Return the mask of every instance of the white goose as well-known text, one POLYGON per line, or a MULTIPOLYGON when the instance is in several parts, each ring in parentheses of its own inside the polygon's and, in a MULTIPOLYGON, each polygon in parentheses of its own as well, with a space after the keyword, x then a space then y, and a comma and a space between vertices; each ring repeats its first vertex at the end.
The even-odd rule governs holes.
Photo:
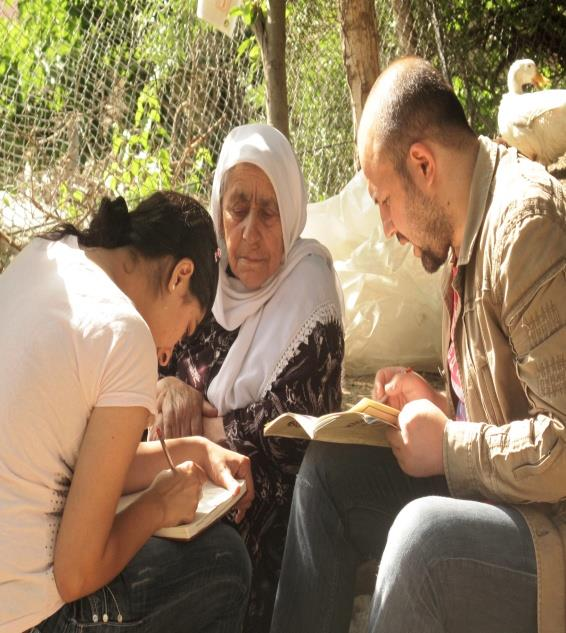
POLYGON ((566 89, 543 90, 529 93, 523 93, 523 85, 530 84, 541 87, 548 82, 539 72, 534 62, 529 59, 516 60, 511 66, 508 75, 508 93, 503 95, 498 112, 498 125, 500 135, 506 143, 515 147, 526 156, 545 165, 552 163, 566 152, 566 89))

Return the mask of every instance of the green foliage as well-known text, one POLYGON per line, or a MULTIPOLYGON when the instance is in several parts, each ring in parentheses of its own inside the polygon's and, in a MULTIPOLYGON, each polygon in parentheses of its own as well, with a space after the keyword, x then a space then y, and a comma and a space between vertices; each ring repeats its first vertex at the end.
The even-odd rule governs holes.
MULTIPOLYGON (((566 69, 566 12, 558 3, 548 0, 434 0, 441 27, 443 50, 454 88, 464 106, 471 124, 477 132, 492 136, 496 134, 497 111, 502 95, 507 89, 506 80, 509 67, 516 59, 530 57, 549 74, 551 66, 557 76, 563 76, 566 69)), ((438 62, 437 45, 429 37, 427 48, 438 62)), ((427 16, 419 16, 419 23, 423 24, 427 16)), ((421 45, 425 44, 426 37, 421 39, 421 45)))
MULTIPOLYGON (((306 177, 310 200, 320 200, 341 188, 354 173, 352 124, 347 85, 344 73, 337 8, 335 3, 315 3, 304 0, 288 0, 286 4, 287 36, 287 86, 289 95, 300 95, 293 100, 289 120, 292 139, 306 177), (320 160, 323 155, 333 157, 329 162, 320 160), (317 25, 317 34, 313 38, 313 25, 317 25), (308 43, 309 49, 303 48, 303 43, 308 43)), ((232 9, 232 14, 240 16, 246 28, 238 49, 238 57, 247 59, 246 103, 258 112, 257 119, 265 117, 266 103, 266 89, 261 61, 261 50, 251 27, 256 19, 266 19, 268 7, 266 0, 245 0, 239 7, 232 9)))
POLYGON ((288 56, 288 93, 298 95, 290 112, 290 126, 296 152, 301 158, 302 167, 307 183, 310 201, 318 201, 338 192, 355 173, 353 128, 349 92, 344 70, 341 39, 337 6, 333 3, 294 2, 288 25, 293 44, 293 54, 288 56), (319 25, 316 37, 312 36, 313 23, 319 25))
POLYGON ((113 160, 104 178, 105 186, 115 194, 124 196, 128 200, 132 198, 145 197, 158 189, 171 188, 171 159, 169 151, 165 148, 169 139, 168 133, 161 124, 160 103, 154 84, 147 84, 139 94, 133 129, 121 129, 115 124, 113 129, 112 144, 113 160), (166 143, 154 143, 157 139, 166 141, 166 143))
POLYGON ((232 8, 229 14, 241 18, 246 28, 244 35, 237 49, 237 58, 247 57, 248 63, 245 93, 247 103, 254 109, 260 111, 265 110, 266 100, 266 87, 264 79, 261 52, 260 46, 252 29, 255 21, 265 19, 268 9, 266 0, 244 0, 241 4, 232 8))
POLYGON ((19 4, 19 28, 15 27, 5 19, 0 18, 0 32, 3 36, 0 40, 0 76, 12 75, 13 81, 5 81, 13 90, 0 92, 0 103, 4 112, 11 116, 19 111, 30 99, 43 101, 47 110, 60 111, 64 101, 61 86, 54 86, 53 77, 59 74, 64 67, 76 41, 79 36, 76 21, 69 17, 67 0, 21 0, 19 4))
MULTIPOLYGON (((88 166, 90 177, 99 178, 110 194, 128 197, 145 195, 158 188, 171 187, 170 129, 164 124, 162 114, 162 97, 157 91, 182 64, 186 53, 178 37, 178 24, 185 24, 196 34, 199 22, 193 18, 197 0, 176 0, 165 4, 160 0, 148 0, 140 11, 136 3, 123 0, 20 0, 18 21, 0 20, 0 76, 2 80, 0 107, 5 116, 3 127, 16 129, 23 116, 35 124, 28 136, 5 135, 0 140, 0 178, 8 190, 19 174, 9 171, 11 165, 24 163, 27 155, 34 156, 33 170, 35 175, 59 162, 63 164, 73 149, 71 136, 66 128, 74 116, 80 123, 75 136, 80 134, 79 170, 83 164, 88 166), (122 88, 125 110, 108 123, 106 133, 99 119, 86 115, 101 100, 110 99, 117 86, 122 88), (91 146, 97 147, 97 158, 102 170, 97 172, 92 166, 91 146), (128 26, 118 39, 114 35, 117 22, 128 26), (82 48, 89 51, 91 57, 87 60, 76 57, 82 48)), ((56 200, 49 200, 73 218, 84 214, 85 205, 96 206, 97 201, 86 198, 87 187, 74 179, 60 183, 56 200)))
POLYGON ((0 76, 2 83, 0 94, 0 108, 4 133, 0 137, 0 181, 5 189, 10 189, 14 178, 9 169, 14 162, 23 163, 26 157, 26 147, 43 141, 37 133, 28 138, 19 138, 16 132, 17 122, 24 116, 45 129, 56 128, 60 123, 68 93, 64 85, 56 80, 71 59, 74 44, 79 36, 75 21, 68 16, 67 0, 20 0, 18 7, 19 17, 17 22, 0 17, 0 76))
POLYGON ((63 211, 63 213, 71 222, 81 217, 85 202, 85 194, 80 188, 69 187, 68 182, 61 182, 58 188, 58 203, 63 211))
POLYGON ((201 197, 207 194, 206 185, 214 168, 214 162, 212 153, 206 146, 200 146, 197 151, 189 179, 188 186, 189 193, 201 197))
MULTIPOLYGON (((266 90, 260 48, 251 28, 257 19, 265 19, 268 8, 267 0, 246 0, 231 12, 240 18, 233 42, 195 18, 196 0, 18 0, 19 20, 0 19, 0 109, 3 118, 0 139, 0 179, 2 189, 13 190, 29 165, 36 182, 49 182, 55 171, 64 175, 48 204, 64 209, 70 217, 82 217, 88 205, 95 205, 103 186, 113 195, 140 196, 162 187, 188 188, 192 192, 206 198, 221 142, 232 126, 266 118, 266 90)), ((400 52, 395 6, 409 6, 415 30, 416 51, 442 68, 442 61, 476 131, 494 136, 498 103, 506 87, 506 72, 514 59, 531 56, 555 85, 566 74, 566 14, 563 4, 547 0, 405 0, 376 0, 382 67, 400 52), (435 31, 432 16, 433 7, 439 26, 435 31)), ((341 189, 354 172, 354 142, 348 91, 344 72, 337 2, 290 0, 286 3, 288 46, 286 53, 291 135, 306 176, 312 200, 325 198, 341 189)))
POLYGON ((267 15, 268 7, 266 0, 243 0, 240 5, 233 7, 230 11, 230 15, 241 17, 246 27, 251 28, 257 18, 262 18, 267 15))

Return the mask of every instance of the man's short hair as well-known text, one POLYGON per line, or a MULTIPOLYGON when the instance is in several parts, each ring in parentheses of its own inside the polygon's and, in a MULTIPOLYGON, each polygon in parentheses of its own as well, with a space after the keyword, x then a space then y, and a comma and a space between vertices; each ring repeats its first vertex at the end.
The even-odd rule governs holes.
POLYGON ((418 57, 406 57, 396 61, 378 78, 372 90, 377 101, 374 112, 373 132, 380 147, 399 173, 406 173, 405 162, 409 149, 413 143, 427 139, 431 139, 445 146, 459 148, 476 136, 468 123, 463 108, 453 90, 440 73, 428 62, 418 57))

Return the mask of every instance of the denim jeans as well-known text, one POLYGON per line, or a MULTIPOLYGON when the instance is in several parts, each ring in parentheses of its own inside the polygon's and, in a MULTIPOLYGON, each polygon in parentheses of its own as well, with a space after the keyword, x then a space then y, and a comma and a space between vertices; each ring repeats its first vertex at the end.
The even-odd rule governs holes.
POLYGON ((536 565, 533 545, 525 522, 515 510, 485 503, 451 499, 444 477, 410 478, 402 472, 390 450, 371 447, 337 445, 312 442, 306 454, 297 479, 271 633, 347 633, 350 622, 356 569, 360 562, 373 558, 381 560, 370 616, 370 632, 377 633, 479 632, 484 633, 536 633, 536 565))
POLYGON ((250 561, 240 536, 230 526, 220 523, 203 532, 194 541, 180 542, 152 537, 114 580, 96 592, 61 608, 58 612, 31 629, 31 633, 69 633, 90 632, 103 633, 125 631, 133 633, 238 633, 241 629, 246 607, 251 575, 250 561))

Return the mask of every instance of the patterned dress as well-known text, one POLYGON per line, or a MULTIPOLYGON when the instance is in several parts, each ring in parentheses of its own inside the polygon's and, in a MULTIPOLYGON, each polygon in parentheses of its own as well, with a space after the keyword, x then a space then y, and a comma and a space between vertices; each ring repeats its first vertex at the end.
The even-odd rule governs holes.
MULTIPOLYGON (((251 457, 256 496, 242 523, 236 527, 247 545, 253 565, 252 591, 244 631, 248 633, 268 633, 282 557, 295 478, 308 442, 278 438, 264 438, 263 426, 282 412, 289 411, 319 415, 341 409, 341 378, 344 349, 343 329, 335 320, 316 323, 300 344, 296 353, 278 375, 262 400, 223 415, 228 448, 251 457)), ((174 375, 206 395, 209 384, 218 372, 239 331, 225 331, 211 315, 191 338, 186 338, 176 347, 171 364, 164 375, 174 375)))

